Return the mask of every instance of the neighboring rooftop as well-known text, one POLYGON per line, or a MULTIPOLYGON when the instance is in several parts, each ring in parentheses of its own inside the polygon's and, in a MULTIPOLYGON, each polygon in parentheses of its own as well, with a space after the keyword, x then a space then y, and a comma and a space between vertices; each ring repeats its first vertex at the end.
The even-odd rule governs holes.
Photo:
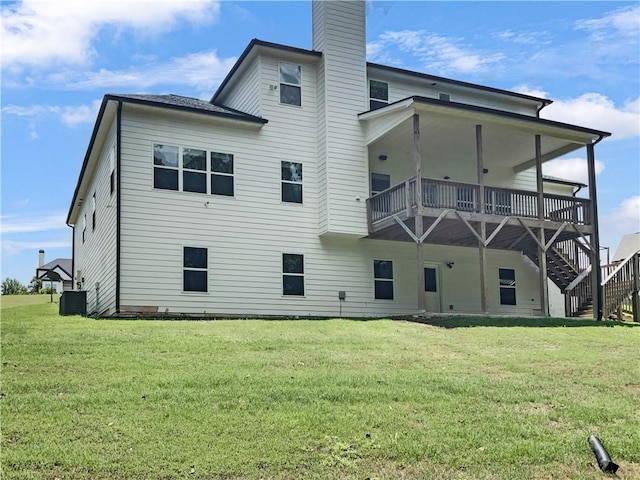
POLYGON ((615 262, 624 260, 633 253, 640 251, 640 232, 635 232, 637 233, 626 234, 623 236, 613 256, 612 261, 615 262))

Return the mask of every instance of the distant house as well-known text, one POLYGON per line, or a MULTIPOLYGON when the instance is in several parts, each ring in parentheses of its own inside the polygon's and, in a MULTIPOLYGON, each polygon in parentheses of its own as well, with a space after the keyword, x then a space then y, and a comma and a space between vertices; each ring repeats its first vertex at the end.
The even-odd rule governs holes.
POLYGON ((72 265, 72 259, 58 258, 45 264, 45 251, 40 249, 38 267, 36 270, 36 277, 43 281, 43 288, 51 287, 56 294, 66 290, 73 290, 72 275, 73 270, 72 265))
POLYGON ((612 261, 614 264, 623 261, 635 253, 640 252, 640 231, 635 233, 625 234, 620 241, 618 246, 616 250, 613 255, 612 261))
POLYGON ((575 315, 592 302, 598 319, 604 312, 599 264, 594 147, 610 133, 540 118, 539 113, 551 100, 365 61, 365 2, 312 2, 313 45, 311 50, 252 39, 210 101, 171 95, 107 94, 103 99, 66 220, 73 229, 73 284, 87 291, 88 312, 100 315, 297 316, 374 317, 428 312, 483 313, 525 316, 550 314, 549 285, 563 300, 560 314, 575 315), (542 176, 542 164, 573 151, 583 151, 588 160, 589 186, 542 176))

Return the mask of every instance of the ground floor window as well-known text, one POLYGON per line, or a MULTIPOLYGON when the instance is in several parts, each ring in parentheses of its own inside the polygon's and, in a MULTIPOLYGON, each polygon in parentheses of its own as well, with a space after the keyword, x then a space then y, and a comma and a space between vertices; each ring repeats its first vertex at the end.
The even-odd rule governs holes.
POLYGON ((501 268, 499 269, 500 303, 502 305, 516 305, 516 290, 515 269, 501 268))
POLYGON ((188 292, 208 292, 208 253, 206 248, 184 247, 183 252, 183 291, 188 292))
POLYGON ((374 260, 374 293, 375 299, 384 299, 393 300, 394 296, 393 291, 393 262, 388 260, 374 260))
POLYGON ((304 296, 304 256, 299 254, 282 254, 283 291, 283 295, 287 295, 304 296))

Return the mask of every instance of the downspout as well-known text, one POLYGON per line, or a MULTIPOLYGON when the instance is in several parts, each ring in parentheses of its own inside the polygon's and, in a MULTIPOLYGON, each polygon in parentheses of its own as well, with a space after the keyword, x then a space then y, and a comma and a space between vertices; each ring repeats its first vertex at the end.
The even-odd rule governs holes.
POLYGON ((120 313, 120 288, 121 266, 120 262, 121 254, 121 120, 123 103, 119 99, 117 108, 116 125, 116 198, 116 267, 115 290, 115 311, 116 315, 120 313))

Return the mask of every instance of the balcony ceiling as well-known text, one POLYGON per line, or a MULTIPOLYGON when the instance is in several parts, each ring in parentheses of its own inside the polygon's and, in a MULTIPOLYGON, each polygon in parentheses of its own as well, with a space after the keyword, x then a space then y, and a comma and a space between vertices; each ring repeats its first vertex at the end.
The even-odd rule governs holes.
MULTIPOLYGON (((585 132, 561 124, 551 125, 534 117, 529 118, 519 115, 513 117, 449 107, 445 105, 426 105, 414 103, 406 106, 408 115, 400 123, 391 121, 390 116, 381 112, 380 116, 368 118, 368 123, 383 133, 370 144, 370 156, 375 159, 380 155, 386 155, 395 160, 413 161, 413 122, 411 111, 418 114, 420 119, 420 149, 423 163, 434 157, 440 162, 459 162, 463 160, 475 163, 476 155, 476 125, 482 125, 484 165, 488 168, 492 166, 509 167, 517 171, 531 167, 535 161, 535 135, 540 134, 541 138, 543 161, 548 161, 583 147, 598 137, 591 132, 585 132), (384 121, 390 125, 385 130, 384 121)), ((396 108, 395 118, 399 119, 396 108)))

